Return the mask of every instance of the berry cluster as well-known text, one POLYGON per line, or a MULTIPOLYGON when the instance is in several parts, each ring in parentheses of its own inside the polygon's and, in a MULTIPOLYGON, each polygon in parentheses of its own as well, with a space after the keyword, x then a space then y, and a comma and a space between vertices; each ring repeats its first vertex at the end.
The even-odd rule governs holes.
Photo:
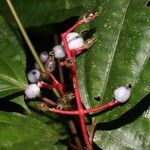
MULTIPOLYGON (((31 83, 27 88, 25 91, 25 95, 30 99, 36 98, 40 98, 45 102, 37 106, 44 111, 49 111, 54 113, 70 115, 78 115, 83 136, 87 149, 91 150, 92 148, 92 141, 93 139, 90 140, 87 130, 85 120, 86 114, 93 113, 106 109, 108 109, 121 103, 122 103, 126 102, 129 98, 131 94, 131 90, 130 86, 125 86, 127 87, 122 86, 114 90, 114 100, 108 103, 94 108, 88 109, 84 108, 82 103, 78 86, 78 82, 76 74, 76 70, 75 61, 77 54, 81 53, 85 50, 91 47, 95 40, 91 38, 85 41, 83 39, 81 35, 75 32, 71 32, 74 30, 79 26, 85 23, 87 23, 95 19, 95 17, 99 14, 90 12, 83 16, 84 17, 78 21, 71 28, 61 35, 62 41, 61 45, 58 45, 53 48, 53 54, 49 55, 45 52, 41 53, 40 56, 41 61, 42 61, 45 65, 46 72, 43 73, 51 79, 51 83, 47 83, 43 80, 39 80, 40 77, 42 73, 38 70, 37 69, 31 70, 28 74, 28 78, 31 83), (68 68, 71 74, 73 84, 74 88, 74 92, 71 96, 66 94, 65 91, 65 86, 58 81, 55 77, 52 72, 55 68, 55 59, 61 59, 61 66, 66 67, 68 68), (74 98, 76 102, 76 104, 77 110, 63 110, 63 108, 58 107, 57 103, 49 99, 44 97, 40 94, 40 90, 41 88, 45 88, 52 89, 54 88, 58 90, 61 96, 61 99, 67 99, 69 96, 69 100, 73 99, 74 98)), ((35 64, 36 68, 38 68, 37 64, 36 66, 35 64)))

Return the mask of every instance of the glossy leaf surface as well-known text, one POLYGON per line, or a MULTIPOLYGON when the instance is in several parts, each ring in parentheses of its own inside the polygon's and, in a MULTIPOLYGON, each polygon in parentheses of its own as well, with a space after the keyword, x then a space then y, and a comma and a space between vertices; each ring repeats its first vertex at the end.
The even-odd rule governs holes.
MULTIPOLYGON (((63 138, 63 136, 60 137, 53 129, 50 124, 49 126, 48 126, 41 122, 35 119, 16 113, 12 113, 0 112, 0 131, 1 129, 0 135, 0 139, 1 143, 0 144, 0 148, 15 149, 19 149, 23 147, 25 149, 53 149, 58 150, 60 147, 60 145, 57 145, 57 140, 63 138)), ((61 144, 61 149, 66 149, 64 145, 63 147, 61 144)))
MULTIPOLYGON (((25 27, 34 26, 41 26, 39 25, 54 23, 63 21, 68 18, 74 16, 78 16, 81 14, 82 8, 82 3, 80 3, 84 0, 75 0, 77 1, 71 0, 54 0, 56 1, 50 0, 41 0, 43 1, 35 0, 30 1, 24 0, 12 0, 13 3, 19 16, 25 27)), ((6 1, 2 0, 0 0, 0 2, 2 5, 0 6, 0 10, 5 17, 10 21, 11 21, 13 25, 15 25, 14 20, 10 14, 10 11, 7 6, 6 1)))
MULTIPOLYGON (((111 149, 119 150, 121 149, 126 150, 130 149, 149 150, 150 142, 150 134, 149 136, 150 128, 150 120, 149 122, 150 116, 150 110, 148 110, 144 112, 145 113, 133 122, 128 122, 131 124, 123 124, 125 125, 119 128, 115 128, 117 122, 110 123, 109 125, 107 124, 103 124, 103 127, 105 126, 105 130, 104 127, 103 130, 99 130, 96 131, 94 140, 96 144, 100 146, 101 148, 106 150, 111 149), (106 129, 107 127, 107 131, 106 129)), ((126 114, 126 119, 124 117, 122 120, 118 121, 121 125, 121 123, 125 123, 125 121, 128 118, 126 114)), ((130 115, 133 115, 131 112, 130 115)), ((101 128, 102 129, 102 125, 101 128)))
POLYGON ((103 122, 112 120, 120 116, 127 111, 133 107, 150 92, 150 73, 149 68, 150 64, 149 59, 150 35, 150 31, 149 27, 150 23, 150 9, 145 7, 145 1, 133 1, 125 0, 123 1, 97 1, 99 4, 102 11, 98 18, 93 22, 91 24, 91 29, 95 28, 96 31, 94 35, 96 37, 97 41, 90 50, 87 51, 84 55, 80 55, 79 59, 77 60, 78 70, 78 75, 82 99, 84 104, 87 108, 97 106, 108 102, 113 99, 113 90, 120 86, 125 86, 129 84, 133 85, 131 97, 127 103, 118 107, 117 107, 110 111, 98 116, 96 119, 97 121, 101 120, 103 122), (95 97, 100 97, 101 100, 99 101, 94 100, 95 97))
POLYGON ((146 0, 122 0, 124 1, 115 0, 107 1, 101 0, 99 1, 94 1, 97 5, 97 6, 87 1, 85 9, 96 10, 101 12, 98 18, 96 18, 94 22, 91 22, 89 29, 94 29, 95 31, 94 36, 97 41, 87 52, 82 55, 80 55, 77 61, 78 75, 80 89, 82 100, 86 108, 91 108, 110 102, 113 98, 113 90, 120 86, 125 86, 128 84, 132 84, 132 93, 128 102, 122 105, 116 107, 108 111, 104 111, 93 116, 93 124, 97 124, 94 140, 99 147, 106 150, 113 149, 139 149, 144 150, 149 148, 149 133, 150 121, 149 117, 142 117, 137 120, 135 119, 141 115, 135 115, 145 108, 145 106, 149 106, 149 98, 143 99, 150 92, 150 63, 149 59, 150 51, 150 9, 146 5, 146 0), (145 101, 139 108, 137 106, 141 100, 145 101), (129 121, 132 117, 133 115, 135 120, 129 121), (100 101, 94 100, 99 97, 100 101), (117 122, 119 125, 115 128, 117 122), (129 112, 133 109, 137 110, 129 112))
MULTIPOLYGON (((7 24, 4 19, 0 16, 0 96, 1 100, 8 99, 13 99, 21 94, 20 92, 24 93, 23 92, 23 90, 26 88, 27 84, 25 72, 26 66, 25 54, 23 49, 16 36, 9 26, 7 24)), ((27 108, 24 102, 24 98, 22 95, 22 97, 18 99, 18 103, 19 103, 25 108, 27 108)))

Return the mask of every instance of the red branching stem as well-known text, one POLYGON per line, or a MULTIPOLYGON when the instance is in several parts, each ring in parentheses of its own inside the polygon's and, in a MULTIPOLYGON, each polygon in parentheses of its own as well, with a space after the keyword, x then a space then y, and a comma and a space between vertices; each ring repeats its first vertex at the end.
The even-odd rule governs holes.
POLYGON ((80 112, 76 111, 71 110, 73 111, 68 111, 55 109, 53 108, 54 109, 50 109, 48 110, 54 113, 66 115, 78 115, 79 113, 80 112))
POLYGON ((112 101, 108 103, 94 108, 90 109, 85 109, 84 112, 86 114, 97 112, 102 110, 112 108, 112 107, 117 105, 121 103, 117 101, 112 101))
POLYGON ((64 34, 68 35, 66 34, 68 34, 74 30, 79 26, 84 23, 85 23, 83 19, 78 20, 71 28, 69 28, 64 34))
POLYGON ((50 72, 46 72, 50 77, 54 83, 55 84, 59 84, 59 83, 52 73, 50 72))
POLYGON ((67 34, 68 34, 75 29, 80 25, 84 23, 83 19, 79 20, 78 23, 77 21, 75 25, 71 27, 71 28, 61 35, 63 43, 64 43, 66 53, 68 58, 72 57, 72 54, 69 48, 68 43, 66 38, 67 34))
POLYGON ((39 82, 38 85, 40 88, 47 88, 48 89, 57 88, 64 97, 63 87, 64 89, 65 85, 60 84, 62 83, 54 84, 56 83, 52 84, 49 84, 45 83, 42 81, 43 82, 39 82))
POLYGON ((62 39, 63 42, 65 46, 65 50, 68 58, 70 58, 72 56, 67 42, 66 37, 67 33, 66 35, 65 33, 61 35, 62 39))
POLYGON ((46 72, 50 77, 52 80, 54 85, 58 90, 59 88, 59 90, 62 95, 63 97, 64 95, 63 87, 65 87, 60 83, 58 81, 51 72, 46 72))
MULTIPOLYGON (((112 107, 117 105, 120 104, 118 101, 112 101, 108 103, 91 109, 83 109, 83 110, 81 108, 81 111, 82 111, 84 112, 82 113, 87 114, 95 112, 98 112, 102 110, 112 108, 112 107)), ((80 115, 81 113, 80 111, 76 110, 62 110, 54 109, 50 109, 50 111, 56 113, 60 114, 73 115, 80 115)), ((45 100, 44 100, 45 102, 47 101, 45 100)), ((79 104, 79 102, 77 103, 79 104)), ((80 104, 81 105, 83 103, 80 104)), ((80 107, 82 106, 78 106, 80 107)))
POLYGON ((38 84, 40 88, 44 88, 51 89, 57 87, 54 85, 45 83, 42 81, 43 82, 39 82, 38 84))
MULTIPOLYGON (((76 68, 75 63, 73 63, 70 69, 71 69, 73 83, 74 87, 74 91, 76 99, 77 106, 79 114, 79 118, 82 132, 83 132, 83 137, 86 145, 89 150, 93 149, 92 148, 92 147, 90 143, 88 133, 86 128, 85 119, 84 108, 83 108, 81 100, 78 86, 78 82, 76 74, 76 68)), ((73 26, 67 31, 66 32, 62 34, 62 40, 64 44, 67 57, 66 55, 67 58, 72 58, 72 54, 69 48, 68 43, 66 38, 67 34, 68 34, 73 30, 83 23, 85 22, 82 19, 80 20, 73 26)), ((73 57, 75 57, 74 55, 73 57)))
MULTIPOLYGON (((79 117, 81 128, 83 135, 84 140, 86 145, 89 150, 92 150, 92 142, 93 141, 89 140, 89 136, 87 130, 85 120, 85 115, 91 113, 92 113, 106 109, 107 109, 119 104, 120 103, 116 101, 112 101, 106 104, 90 109, 87 110, 83 107, 81 99, 78 85, 78 81, 76 73, 76 69, 75 62, 73 61, 70 67, 69 66, 72 76, 73 83, 74 89, 74 91, 76 99, 77 106, 77 110, 60 110, 53 108, 54 109, 49 108, 48 110, 54 113, 60 114, 73 115, 79 115, 79 117)), ((66 53, 66 58, 73 59, 75 58, 77 53, 82 51, 86 49, 83 45, 82 47, 72 50, 70 50, 68 44, 66 37, 69 33, 83 23, 84 23, 83 19, 81 19, 73 26, 67 31, 61 35, 62 37, 62 41, 63 41, 66 53)), ((63 86, 61 83, 59 83, 52 73, 48 72, 46 73, 49 75, 53 82, 53 85, 42 84, 39 86, 44 87, 51 88, 55 87, 58 88, 62 95, 64 95, 63 86)), ((52 101, 47 99, 42 100, 48 103, 48 104, 55 105, 57 104, 52 101)))
POLYGON ((79 112, 79 116, 81 127, 81 131, 82 129, 84 139, 87 147, 88 149, 92 149, 92 147, 90 143, 88 133, 86 128, 85 119, 84 109, 82 104, 80 95, 78 86, 78 82, 76 74, 76 68, 74 63, 71 69, 72 73, 72 78, 74 86, 74 90, 76 98, 77 106, 79 112))

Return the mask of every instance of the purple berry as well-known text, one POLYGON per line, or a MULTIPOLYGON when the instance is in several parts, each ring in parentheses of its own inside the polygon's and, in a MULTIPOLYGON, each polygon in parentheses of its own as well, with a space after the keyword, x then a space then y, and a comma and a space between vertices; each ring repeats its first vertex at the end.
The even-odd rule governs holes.
POLYGON ((47 59, 48 61, 49 55, 46 51, 42 51, 44 52, 40 53, 40 60, 44 63, 46 63, 47 59))
POLYGON ((35 62, 33 67, 35 68, 33 69, 39 70, 40 70, 40 69, 39 65, 35 62))

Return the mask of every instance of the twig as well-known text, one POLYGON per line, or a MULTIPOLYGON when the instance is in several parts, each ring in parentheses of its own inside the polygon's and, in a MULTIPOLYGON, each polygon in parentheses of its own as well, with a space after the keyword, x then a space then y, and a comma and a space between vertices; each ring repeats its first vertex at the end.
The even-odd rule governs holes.
POLYGON ((36 52, 36 51, 32 43, 25 30, 18 16, 12 3, 11 0, 6 0, 6 1, 8 5, 15 20, 24 38, 30 50, 39 66, 42 72, 43 71, 44 73, 45 69, 37 53, 36 52))
POLYGON ((76 145, 78 149, 78 150, 82 150, 82 145, 80 141, 80 139, 78 135, 78 133, 76 129, 75 125, 72 119, 71 120, 70 119, 68 123, 72 134, 73 134, 76 145))

